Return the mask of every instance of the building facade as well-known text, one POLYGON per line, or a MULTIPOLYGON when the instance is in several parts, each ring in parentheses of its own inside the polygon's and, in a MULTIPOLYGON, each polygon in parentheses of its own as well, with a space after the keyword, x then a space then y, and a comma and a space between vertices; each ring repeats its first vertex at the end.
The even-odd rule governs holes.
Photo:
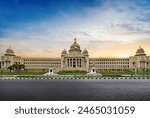
POLYGON ((130 69, 146 70, 149 70, 150 68, 150 57, 148 56, 146 56, 144 49, 140 47, 137 51, 135 55, 136 56, 133 56, 129 57, 129 65, 130 69))
POLYGON ((105 57, 97 58, 90 58, 89 55, 88 51, 86 49, 82 50, 80 49, 80 45, 78 44, 76 39, 74 39, 74 41, 69 50, 68 51, 64 49, 61 54, 60 58, 49 58, 29 57, 24 57, 16 56, 13 50, 10 48, 7 49, 5 54, 2 56, 1 57, 1 62, 0 64, 2 69, 6 70, 10 66, 14 64, 24 64, 26 69, 47 69, 52 68, 58 72, 59 71, 67 70, 65 71, 80 70, 86 71, 88 72, 93 66, 97 71, 106 70, 130 70, 128 69, 135 70, 135 69, 142 70, 149 70, 150 68, 150 57, 146 55, 144 49, 140 47, 139 48, 134 56, 131 56, 127 58, 103 58, 105 57))
POLYGON ((5 69, 4 70, 8 69, 8 67, 14 64, 22 64, 23 62, 22 63, 22 58, 20 56, 16 56, 13 50, 9 47, 6 51, 6 53, 2 56, 1 57, 1 69, 5 69))
POLYGON ((86 49, 82 51, 80 48, 79 44, 76 42, 76 39, 74 39, 74 43, 70 46, 70 50, 68 52, 64 49, 61 54, 61 68, 59 69, 64 70, 79 70, 88 71, 89 67, 89 58, 88 51, 86 49))

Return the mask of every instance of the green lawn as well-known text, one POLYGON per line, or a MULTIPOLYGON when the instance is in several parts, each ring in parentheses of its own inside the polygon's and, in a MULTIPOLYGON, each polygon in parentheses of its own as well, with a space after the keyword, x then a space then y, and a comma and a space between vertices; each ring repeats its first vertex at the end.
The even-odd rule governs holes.
MULTIPOLYGON (((115 71, 109 70, 111 71, 107 70, 109 71, 102 71, 99 73, 106 74, 135 74, 135 71, 133 70, 129 70, 119 71, 115 71)), ((139 70, 141 71, 137 71, 138 74, 150 74, 150 71, 145 71, 139 70)))
POLYGON ((48 70, 21 70, 19 71, 15 70, 10 72, 9 70, 1 70, 0 73, 0 75, 42 75, 48 72, 48 70))
POLYGON ((74 70, 76 71, 61 71, 57 73, 60 75, 86 75, 88 73, 85 71, 80 71, 74 70))
POLYGON ((140 77, 146 76, 150 76, 150 71, 143 71, 141 70, 136 72, 136 76, 135 73, 135 71, 133 70, 122 70, 124 71, 120 70, 122 71, 113 70, 109 70, 107 71, 103 71, 99 72, 104 76, 102 77, 127 77, 130 76, 128 77, 142 76, 140 77))
MULTIPOLYGON (((3 77, 13 77, 17 75, 17 77, 33 77, 31 78, 35 77, 42 78, 48 77, 50 78, 54 78, 57 76, 44 76, 42 75, 48 72, 48 70, 44 70, 40 69, 42 70, 26 70, 14 71, 10 72, 9 70, 4 70, 2 71, 1 69, 0 74, 0 76, 3 77)), ((140 77, 146 76, 150 76, 150 71, 138 71, 136 76, 135 74, 135 71, 131 70, 119 71, 112 70, 114 71, 110 70, 108 71, 102 71, 100 72, 102 75, 102 77, 129 77, 142 76, 140 77)), ((66 78, 64 77, 68 78, 70 77, 79 78, 89 78, 89 76, 85 75, 88 73, 85 71, 60 71, 59 73, 58 71, 58 76, 56 77, 62 78, 66 78)), ((97 76, 93 77, 92 75, 92 78, 100 78, 101 76, 97 76)))

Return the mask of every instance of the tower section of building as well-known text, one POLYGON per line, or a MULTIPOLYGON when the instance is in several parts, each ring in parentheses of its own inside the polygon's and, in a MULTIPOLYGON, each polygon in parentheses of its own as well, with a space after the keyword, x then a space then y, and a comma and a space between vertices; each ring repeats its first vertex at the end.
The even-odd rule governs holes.
POLYGON ((20 56, 16 56, 13 50, 9 47, 6 51, 6 53, 2 56, 1 57, 1 69, 5 69, 4 70, 8 69, 8 67, 14 64, 22 64, 23 62, 22 58, 20 56))
POLYGON ((61 66, 60 70, 79 70, 88 71, 89 65, 89 58, 88 51, 86 49, 82 51, 80 48, 80 46, 77 42, 75 37, 74 42, 70 47, 69 51, 68 52, 64 49, 61 54, 61 66))
POLYGON ((134 69, 133 70, 135 69, 140 70, 149 70, 150 68, 150 57, 146 55, 144 50, 145 49, 141 48, 141 45, 138 50, 137 48, 136 54, 133 56, 129 57, 129 63, 130 61, 129 65, 130 69, 134 69))

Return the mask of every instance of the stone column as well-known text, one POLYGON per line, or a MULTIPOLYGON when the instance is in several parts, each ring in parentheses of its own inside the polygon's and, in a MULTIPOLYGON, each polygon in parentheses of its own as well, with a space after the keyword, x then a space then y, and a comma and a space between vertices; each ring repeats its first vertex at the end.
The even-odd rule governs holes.
POLYGON ((81 68, 83 68, 83 58, 81 58, 81 68))
POLYGON ((76 67, 78 67, 77 64, 77 58, 75 59, 76 63, 76 67))
POLYGON ((71 58, 69 58, 69 67, 71 67, 71 58))
POLYGON ((67 67, 69 67, 70 63, 70 59, 68 58, 67 62, 68 60, 67 64, 67 67))
POLYGON ((72 59, 72 68, 73 66, 73 57, 72 59))
POLYGON ((80 57, 80 67, 82 67, 82 59, 80 57))

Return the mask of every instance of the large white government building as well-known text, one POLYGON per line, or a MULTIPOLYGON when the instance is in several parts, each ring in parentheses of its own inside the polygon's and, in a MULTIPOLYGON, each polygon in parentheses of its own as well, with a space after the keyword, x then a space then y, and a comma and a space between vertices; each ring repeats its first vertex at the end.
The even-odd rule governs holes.
POLYGON ((24 64, 26 69, 47 69, 52 68, 57 71, 61 71, 66 70, 66 71, 75 70, 81 70, 86 71, 88 72, 93 66, 97 71, 106 70, 127 70, 132 69, 132 70, 136 69, 141 70, 149 70, 150 68, 150 57, 146 55, 144 49, 140 47, 137 50, 135 55, 127 58, 102 58, 104 57, 98 58, 90 58, 89 55, 88 51, 86 49, 82 50, 81 51, 80 46, 77 42, 75 38, 73 43, 68 51, 64 49, 61 54, 60 57, 61 58, 48 58, 30 57, 26 57, 16 56, 13 50, 9 47, 6 51, 6 53, 2 56, 1 57, 0 67, 4 70, 8 69, 8 67, 14 64, 24 64))

